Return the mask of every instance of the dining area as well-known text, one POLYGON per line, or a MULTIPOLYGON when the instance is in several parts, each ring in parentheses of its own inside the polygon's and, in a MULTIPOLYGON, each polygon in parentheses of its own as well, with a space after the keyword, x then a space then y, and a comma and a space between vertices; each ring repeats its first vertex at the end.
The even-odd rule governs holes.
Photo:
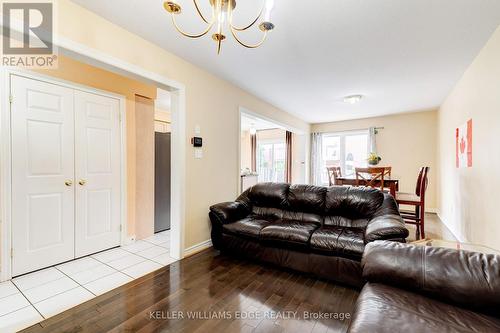
POLYGON ((401 214, 406 223, 416 225, 416 234, 415 236, 417 240, 425 238, 425 196, 429 183, 429 178, 428 176, 430 168, 426 166, 420 168, 418 174, 414 176, 416 179, 413 192, 400 192, 401 179, 393 174, 393 170, 392 166, 380 166, 379 165, 364 167, 354 167, 354 171, 349 174, 343 174, 341 166, 330 166, 326 167, 328 178, 329 186, 343 186, 366 187, 375 188, 394 197, 400 208, 401 214))

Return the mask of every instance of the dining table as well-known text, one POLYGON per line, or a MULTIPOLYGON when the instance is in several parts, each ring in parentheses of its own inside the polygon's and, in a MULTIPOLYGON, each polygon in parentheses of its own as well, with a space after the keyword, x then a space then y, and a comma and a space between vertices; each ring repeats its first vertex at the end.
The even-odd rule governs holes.
MULTIPOLYGON (((336 185, 362 186, 366 186, 371 179, 364 180, 366 179, 361 179, 357 180, 355 175, 350 175, 348 176, 344 176, 336 177, 336 185)), ((399 179, 387 176, 384 176, 384 188, 389 188, 390 194, 394 197, 396 197, 396 192, 399 191, 399 179)), ((380 186, 380 180, 374 182, 376 186, 380 186)))

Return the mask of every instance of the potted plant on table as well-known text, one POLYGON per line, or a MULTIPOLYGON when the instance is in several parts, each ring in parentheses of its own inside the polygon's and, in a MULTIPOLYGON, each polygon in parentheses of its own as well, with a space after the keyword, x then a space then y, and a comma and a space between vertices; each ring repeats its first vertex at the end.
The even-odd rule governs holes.
POLYGON ((369 165, 373 165, 372 166, 378 165, 381 160, 382 160, 381 157, 376 154, 377 153, 371 152, 373 153, 370 153, 367 160, 369 165))

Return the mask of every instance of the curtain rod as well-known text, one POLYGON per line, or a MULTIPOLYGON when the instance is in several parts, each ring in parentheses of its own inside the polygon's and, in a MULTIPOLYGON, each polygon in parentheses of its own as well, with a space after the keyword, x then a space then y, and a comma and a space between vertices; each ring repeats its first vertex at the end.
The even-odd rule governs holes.
MULTIPOLYGON (((367 128, 355 129, 346 130, 332 131, 327 131, 311 132, 311 134, 316 133, 326 134, 337 133, 353 132, 360 131, 369 130, 371 127, 367 128)), ((386 127, 374 127, 375 131, 382 130, 386 129, 384 128, 386 127)))

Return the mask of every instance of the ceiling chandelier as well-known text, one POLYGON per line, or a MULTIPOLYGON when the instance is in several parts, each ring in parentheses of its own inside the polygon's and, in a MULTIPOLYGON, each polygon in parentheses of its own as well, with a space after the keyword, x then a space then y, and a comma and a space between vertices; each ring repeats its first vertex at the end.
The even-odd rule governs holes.
POLYGON ((256 48, 263 44, 266 39, 268 32, 274 29, 274 24, 270 22, 270 15, 274 5, 274 0, 265 0, 261 9, 257 17, 251 23, 246 26, 240 27, 233 25, 233 12, 236 7, 236 0, 209 0, 212 11, 212 15, 210 19, 206 18, 201 11, 197 0, 193 0, 194 5, 198 14, 207 25, 205 29, 201 32, 196 34, 187 33, 182 30, 177 23, 176 16, 180 14, 182 9, 177 0, 173 0, 164 2, 164 7, 171 15, 173 24, 177 31, 183 35, 190 38, 200 38, 210 32, 215 25, 216 29, 214 34, 213 32, 212 38, 217 44, 217 53, 220 54, 222 42, 226 39, 225 30, 227 24, 227 29, 233 36, 238 43, 247 48, 256 48), (258 21, 262 22, 258 26, 263 33, 261 40, 255 44, 249 44, 242 41, 238 35, 239 33, 247 30, 254 26, 258 21))

